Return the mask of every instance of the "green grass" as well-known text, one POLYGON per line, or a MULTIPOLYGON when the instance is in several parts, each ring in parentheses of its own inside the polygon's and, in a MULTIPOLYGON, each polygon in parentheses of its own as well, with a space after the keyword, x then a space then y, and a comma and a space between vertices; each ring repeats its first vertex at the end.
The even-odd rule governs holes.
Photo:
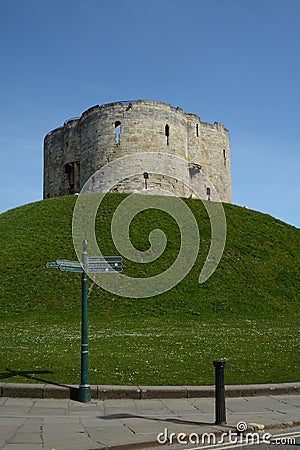
MULTIPOLYGON (((90 383, 97 384, 151 385, 156 384, 185 385, 214 384, 214 376, 213 359, 227 358, 226 382, 231 384, 285 381, 296 381, 299 360, 295 357, 297 338, 295 327, 288 323, 277 323, 262 321, 241 320, 238 324, 234 321, 201 322, 195 321, 176 322, 164 321, 156 318, 150 321, 146 319, 135 321, 113 320, 110 324, 101 322, 90 325, 90 383)), ((2 365, 0 376, 6 382, 33 382, 78 383, 80 378, 80 327, 68 324, 54 324, 41 326, 37 323, 17 324, 8 323, 2 326, 2 345, 6 350, 1 359, 2 365)))
MULTIPOLYGON (((198 278, 210 245, 210 225, 202 201, 186 200, 199 225, 201 244, 198 260, 186 278, 170 291, 155 297, 143 299, 122 298, 104 291, 93 284, 89 299, 90 345, 90 383, 95 384, 213 384, 213 359, 227 358, 226 384, 299 381, 299 345, 300 230, 266 215, 232 205, 224 205, 228 229, 226 246, 221 262, 213 275, 206 283, 199 285, 198 278)), ((79 383, 80 366, 80 311, 81 275, 45 269, 45 263, 58 258, 75 259, 71 231, 72 212, 77 196, 70 196, 29 204, 0 215, 0 296, 1 302, 0 379, 10 382, 36 382, 42 380, 58 383, 79 383)), ((180 235, 175 221, 164 212, 149 210, 135 216, 130 228, 132 243, 140 250, 147 250, 149 232, 156 227, 164 230, 169 239, 166 251, 156 262, 145 265, 124 261, 124 273, 138 277, 149 276, 164 271, 176 257, 180 243, 180 235)), ((124 199, 124 195, 112 194, 107 196, 98 213, 96 227, 101 250, 107 254, 118 254, 110 237, 111 218, 118 204, 124 199)))

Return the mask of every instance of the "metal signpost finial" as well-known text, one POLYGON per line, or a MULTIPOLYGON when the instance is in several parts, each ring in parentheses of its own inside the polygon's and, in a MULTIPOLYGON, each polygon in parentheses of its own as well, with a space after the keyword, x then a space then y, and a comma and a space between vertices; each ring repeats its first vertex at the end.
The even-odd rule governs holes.
POLYGON ((91 400, 91 391, 88 378, 88 297, 88 273, 115 273, 122 272, 122 257, 118 256, 94 257, 88 257, 87 248, 87 241, 83 239, 82 246, 82 264, 78 261, 72 261, 59 259, 54 262, 48 262, 46 265, 47 268, 57 268, 61 271, 76 272, 82 274, 82 312, 81 335, 81 381, 79 387, 78 401, 87 402, 91 400))

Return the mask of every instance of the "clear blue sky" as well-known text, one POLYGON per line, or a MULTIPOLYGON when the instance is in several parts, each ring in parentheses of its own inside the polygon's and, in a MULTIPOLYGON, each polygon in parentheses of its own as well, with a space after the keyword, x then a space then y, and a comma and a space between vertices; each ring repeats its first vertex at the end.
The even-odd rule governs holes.
POLYGON ((184 111, 198 114, 204 122, 222 122, 230 131, 232 157, 233 203, 267 213, 300 228, 300 147, 299 143, 300 129, 300 67, 299 54, 300 32, 300 0, 26 0, 2 0, 0 18, 0 45, 1 49, 0 94, 1 101, 0 118, 1 189, 0 212, 42 198, 43 158, 43 138, 47 132, 63 124, 65 120, 77 116, 92 105, 127 99, 152 99, 183 107, 184 111))

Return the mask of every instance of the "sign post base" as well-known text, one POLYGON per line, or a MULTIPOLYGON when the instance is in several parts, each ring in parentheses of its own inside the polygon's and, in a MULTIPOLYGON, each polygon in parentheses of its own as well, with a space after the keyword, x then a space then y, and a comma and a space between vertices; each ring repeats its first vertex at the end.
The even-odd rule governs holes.
POLYGON ((91 391, 90 386, 79 386, 78 399, 79 402, 85 403, 91 401, 91 391))

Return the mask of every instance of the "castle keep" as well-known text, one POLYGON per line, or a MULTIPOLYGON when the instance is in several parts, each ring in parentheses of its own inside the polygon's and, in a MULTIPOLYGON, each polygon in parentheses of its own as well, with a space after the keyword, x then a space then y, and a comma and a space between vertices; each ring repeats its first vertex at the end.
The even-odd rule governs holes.
MULTIPOLYGON (((220 123, 209 124, 201 121, 197 115, 186 113, 180 108, 175 108, 168 104, 155 101, 140 100, 127 102, 117 102, 93 107, 85 111, 80 118, 67 120, 63 126, 48 133, 44 141, 44 198, 56 197, 80 192, 84 184, 96 171, 110 162, 124 156, 145 152, 165 153, 182 158, 186 163, 182 168, 182 179, 189 180, 187 185, 176 178, 157 173, 143 172, 142 161, 137 162, 136 176, 119 181, 110 191, 117 192, 141 192, 158 193, 162 192, 183 197, 193 197, 195 189, 201 198, 214 201, 214 187, 221 201, 231 203, 232 199, 231 189, 230 146, 228 130, 220 123)), ((101 191, 101 185, 96 188, 101 191)))

